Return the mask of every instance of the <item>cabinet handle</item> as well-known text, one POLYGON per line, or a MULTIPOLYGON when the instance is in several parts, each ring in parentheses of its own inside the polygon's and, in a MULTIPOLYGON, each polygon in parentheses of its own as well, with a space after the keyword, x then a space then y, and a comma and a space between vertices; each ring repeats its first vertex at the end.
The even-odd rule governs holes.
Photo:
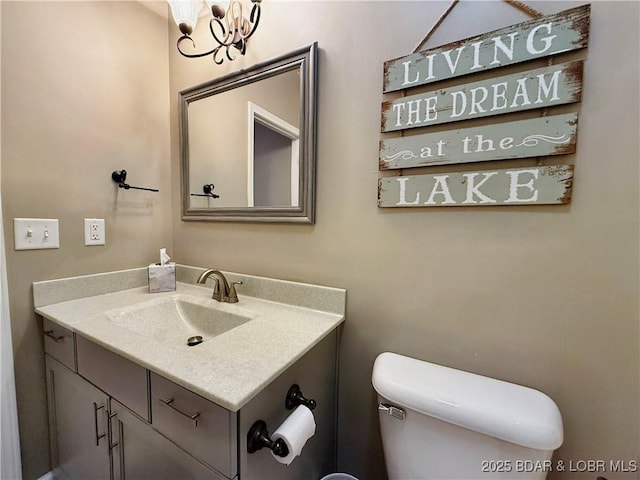
POLYGON ((195 414, 190 415, 180 410, 173 405, 174 398, 170 398, 169 400, 164 400, 159 398, 159 402, 167 407, 168 407, 176 412, 192 421, 194 427, 198 427, 198 419, 201 413, 197 412, 193 413, 195 414))
POLYGON ((44 332, 44 335, 52 339, 53 341, 58 342, 63 341, 65 337, 63 335, 59 336, 55 334, 53 330, 49 330, 44 332))
POLYGON ((98 406, 96 402, 93 402, 94 412, 94 425, 96 442, 96 446, 99 446, 99 443, 101 439, 107 437, 106 433, 100 434, 99 435, 98 428, 98 410, 104 409, 106 405, 102 405, 98 406))
POLYGON ((118 460, 119 466, 119 480, 125 480, 124 453, 120 445, 123 438, 122 423, 116 420, 117 424, 116 428, 114 429, 112 423, 112 419, 116 418, 119 413, 108 411, 108 425, 110 433, 109 447, 109 452, 111 460, 111 478, 116 479, 115 460, 115 456, 113 451, 115 448, 119 448, 118 460), (110 443, 114 436, 113 429, 118 431, 118 441, 110 443))
MULTIPOLYGON (((117 412, 115 413, 108 412, 108 417, 109 427, 112 428, 112 424, 111 420, 117 417, 117 412)), ((115 448, 119 445, 119 441, 114 442, 116 443, 110 443, 109 446, 109 450, 113 450, 115 448)), ((113 431, 111 436, 113 437, 113 431)))

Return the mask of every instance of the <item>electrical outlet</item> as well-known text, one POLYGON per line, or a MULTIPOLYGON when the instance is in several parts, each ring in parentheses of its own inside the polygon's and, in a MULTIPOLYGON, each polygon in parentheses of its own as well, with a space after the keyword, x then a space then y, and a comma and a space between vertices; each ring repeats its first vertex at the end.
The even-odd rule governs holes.
POLYGON ((88 219, 84 218, 84 229, 85 245, 106 245, 105 230, 105 219, 88 219))
POLYGON ((100 240, 100 232, 98 223, 92 222, 89 227, 90 227, 90 239, 94 241, 96 241, 100 240))

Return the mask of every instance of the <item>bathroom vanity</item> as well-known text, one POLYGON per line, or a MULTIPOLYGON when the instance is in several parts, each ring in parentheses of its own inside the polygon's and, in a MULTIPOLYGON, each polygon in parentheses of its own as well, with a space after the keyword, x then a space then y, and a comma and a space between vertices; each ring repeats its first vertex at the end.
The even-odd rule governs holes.
POLYGON ((211 299, 211 287, 193 286, 193 279, 202 269, 179 266, 177 291, 150 295, 146 286, 135 286, 146 281, 146 269, 34 283, 34 305, 43 322, 52 466, 62 478, 148 479, 317 479, 335 469, 337 350, 339 326, 344 319, 345 290, 227 273, 229 280, 242 281, 238 304, 223 304, 211 299), (285 406, 288 389, 297 383, 305 398, 315 400, 316 432, 289 466, 277 462, 267 447, 249 454, 246 437, 255 421, 265 421, 270 436, 293 411, 285 406), (202 336, 202 342, 192 346, 186 343, 194 331, 202 336))

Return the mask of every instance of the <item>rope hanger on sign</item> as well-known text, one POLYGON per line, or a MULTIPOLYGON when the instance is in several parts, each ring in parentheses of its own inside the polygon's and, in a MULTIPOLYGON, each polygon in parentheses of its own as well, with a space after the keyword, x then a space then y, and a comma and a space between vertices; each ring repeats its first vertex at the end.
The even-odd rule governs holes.
MULTIPOLYGON (((420 43, 416 47, 412 53, 417 53, 420 49, 420 47, 426 43, 439 27, 446 18, 457 5, 460 0, 453 0, 449 6, 433 26, 427 33, 420 43)), ((517 0, 502 0, 506 3, 522 11, 533 18, 539 18, 543 16, 542 13, 523 3, 517 0)))

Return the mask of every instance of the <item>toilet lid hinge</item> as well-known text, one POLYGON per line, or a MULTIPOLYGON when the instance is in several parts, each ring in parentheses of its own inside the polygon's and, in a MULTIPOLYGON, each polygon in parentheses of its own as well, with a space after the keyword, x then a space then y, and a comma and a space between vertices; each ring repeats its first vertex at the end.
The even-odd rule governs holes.
POLYGON ((402 408, 387 404, 383 403, 378 403, 378 410, 383 412, 391 416, 400 420, 404 420, 406 413, 402 408))

